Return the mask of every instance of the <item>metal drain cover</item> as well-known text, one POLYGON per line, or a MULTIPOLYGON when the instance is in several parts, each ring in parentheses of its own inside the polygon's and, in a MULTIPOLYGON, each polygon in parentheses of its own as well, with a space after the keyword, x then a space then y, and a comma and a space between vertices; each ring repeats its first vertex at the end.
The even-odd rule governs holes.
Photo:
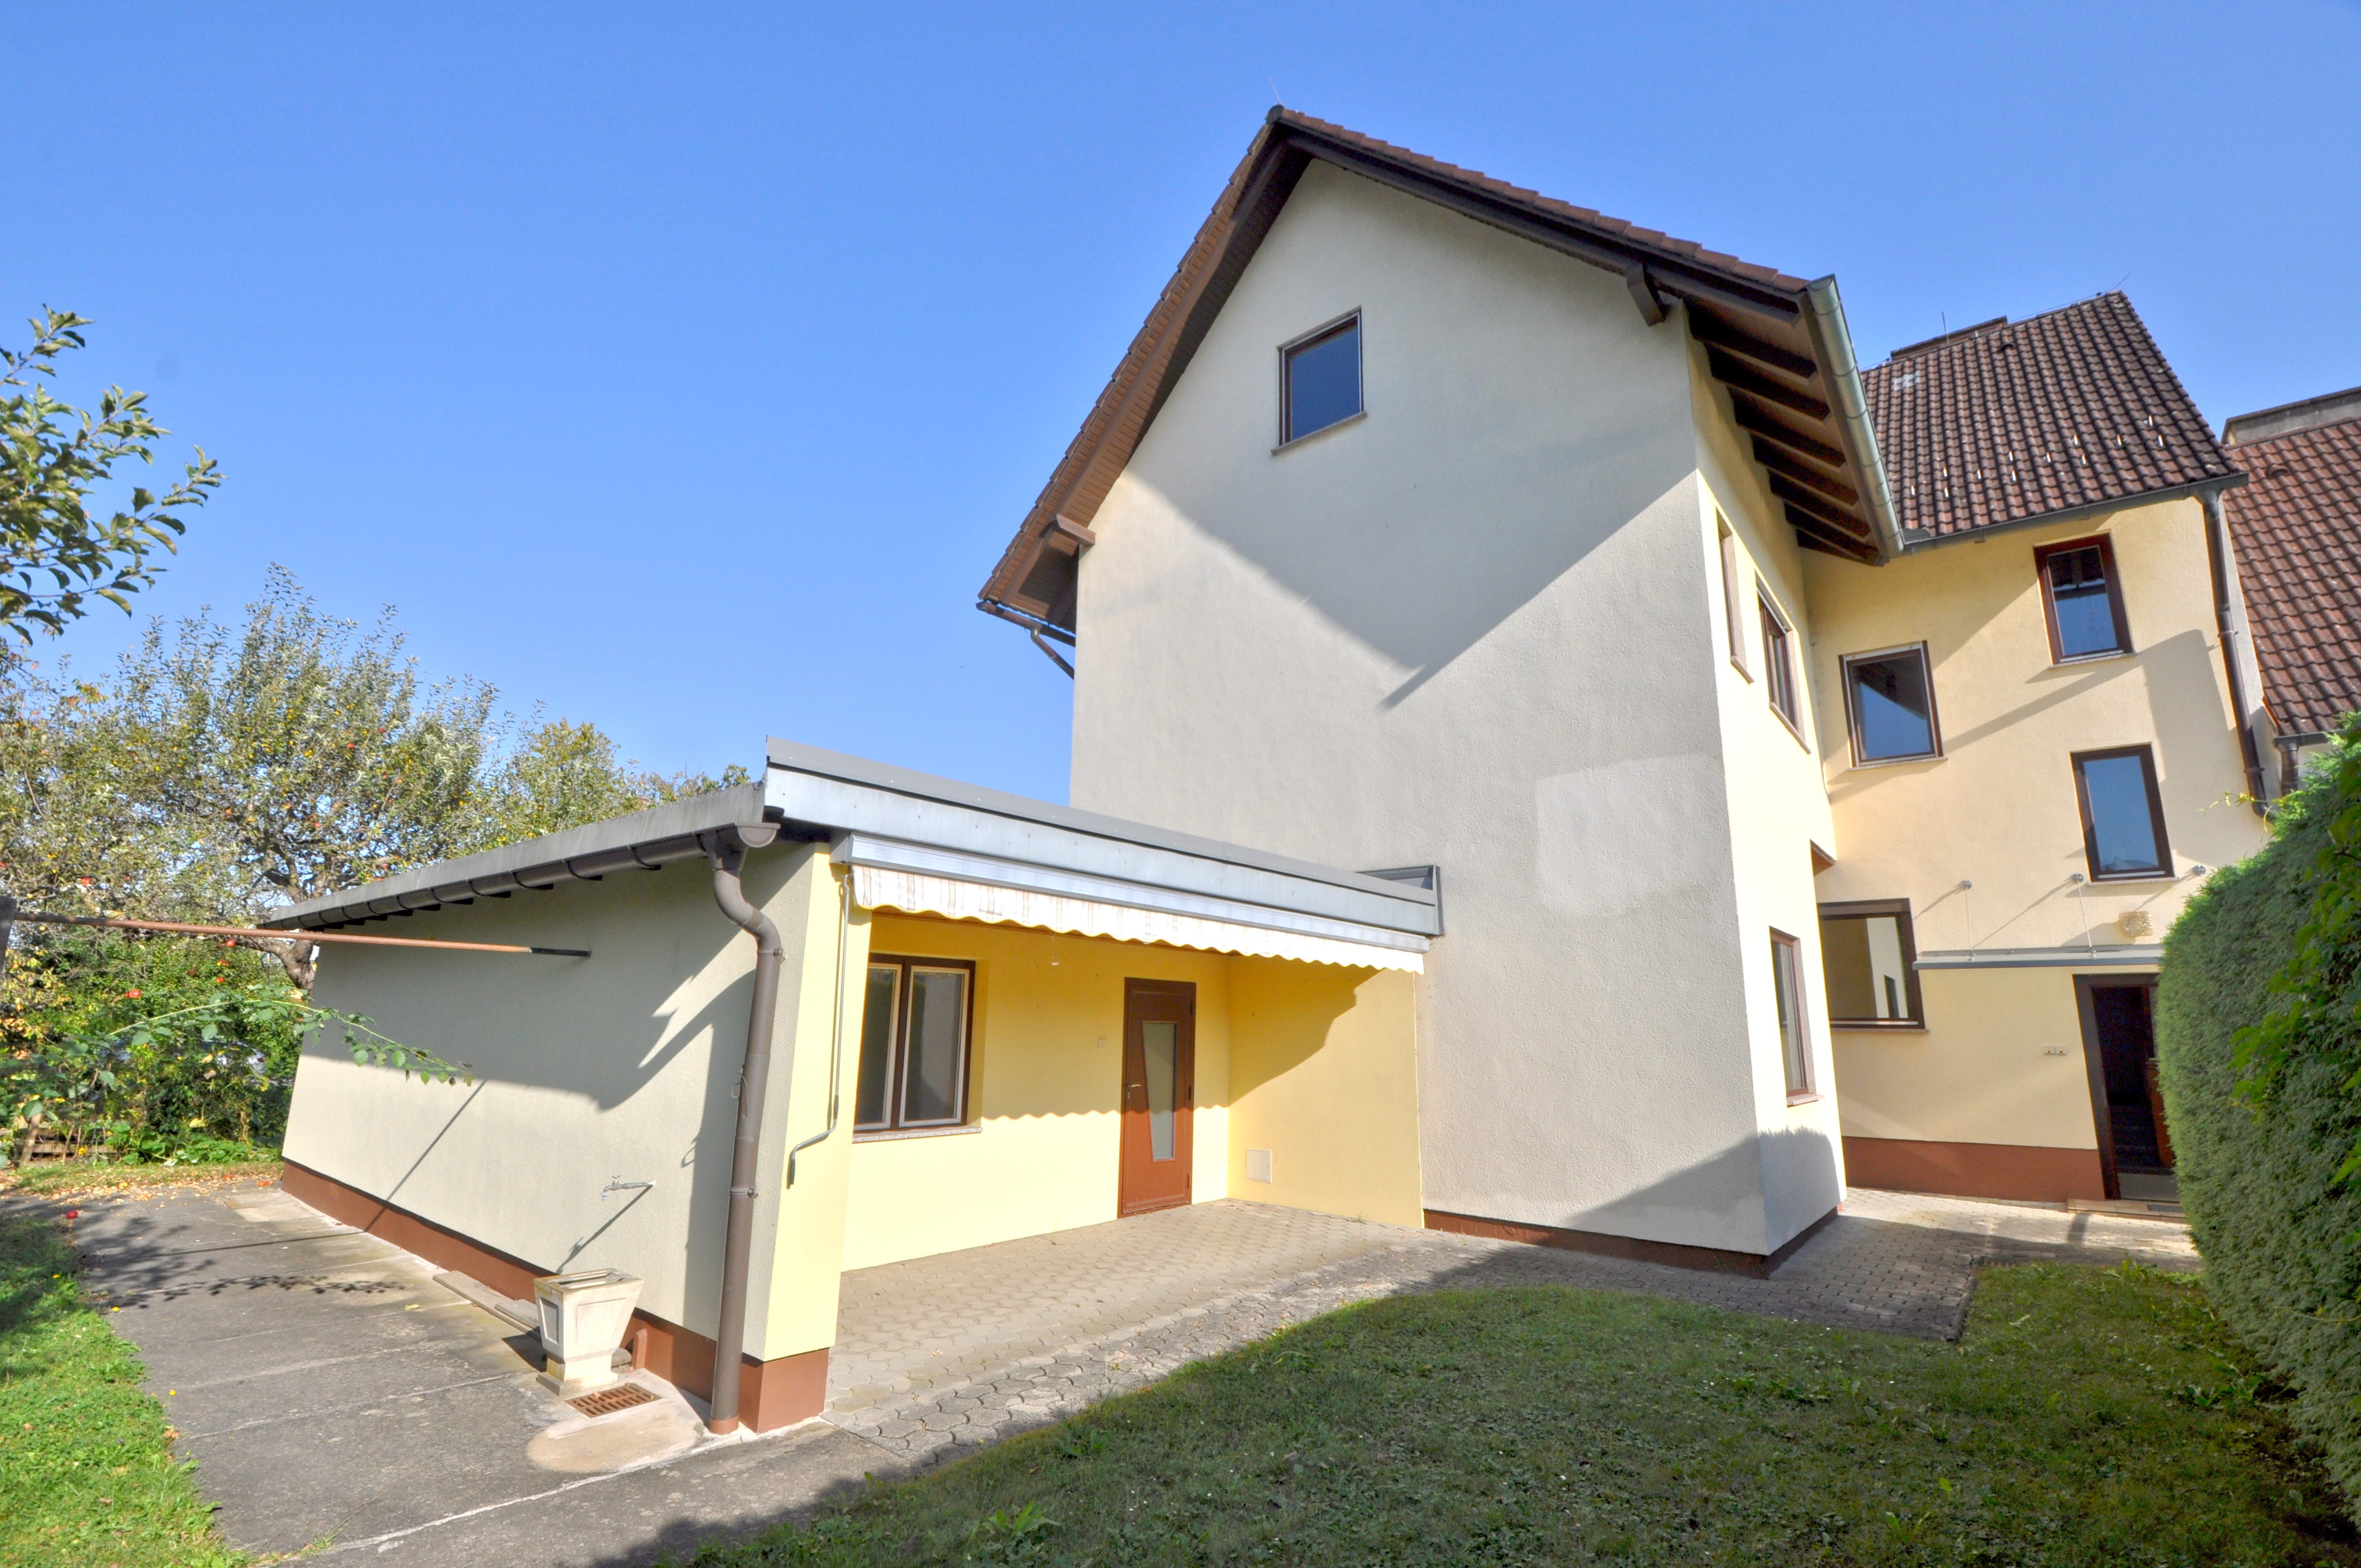
POLYGON ((654 1401, 657 1396, 640 1385, 626 1383, 617 1387, 568 1399, 565 1403, 585 1416, 595 1417, 609 1414, 654 1401))

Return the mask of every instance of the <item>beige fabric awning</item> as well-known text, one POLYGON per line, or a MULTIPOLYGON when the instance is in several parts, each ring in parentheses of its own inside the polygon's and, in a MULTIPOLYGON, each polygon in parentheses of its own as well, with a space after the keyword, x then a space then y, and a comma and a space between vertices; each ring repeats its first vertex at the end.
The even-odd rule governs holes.
POLYGON ((861 905, 993 923, 1005 923, 1120 940, 1348 966, 1424 972, 1421 952, 1289 931, 867 865, 854 865, 854 898, 861 905))

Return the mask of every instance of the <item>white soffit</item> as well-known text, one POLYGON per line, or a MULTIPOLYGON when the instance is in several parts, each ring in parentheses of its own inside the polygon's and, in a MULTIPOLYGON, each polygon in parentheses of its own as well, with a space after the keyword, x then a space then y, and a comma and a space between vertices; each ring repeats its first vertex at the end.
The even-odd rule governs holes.
POLYGON ((885 908, 991 923, 1005 923, 1125 941, 1334 964, 1423 972, 1422 958, 1417 951, 1026 889, 858 863, 853 868, 855 901, 865 908, 885 908))

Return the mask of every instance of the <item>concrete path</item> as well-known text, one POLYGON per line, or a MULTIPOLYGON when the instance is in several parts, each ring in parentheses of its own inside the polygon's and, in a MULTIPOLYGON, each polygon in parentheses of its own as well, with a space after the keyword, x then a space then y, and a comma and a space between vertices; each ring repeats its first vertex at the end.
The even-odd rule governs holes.
POLYGON ((1814 1321, 1940 1337, 1957 1333, 1979 1261, 2051 1257, 2194 1266, 2184 1229, 2153 1221, 1862 1191, 1770 1281, 1707 1274, 1235 1202, 1214 1203, 847 1275, 827 1420, 762 1440, 705 1440, 690 1403, 652 1378, 657 1402, 593 1421, 544 1392, 510 1325, 434 1284, 432 1266, 331 1221, 274 1190, 250 1187, 160 1198, 86 1201, 75 1228, 92 1288, 106 1292, 110 1321, 137 1344, 228 1538, 247 1550, 407 1563, 637 1564, 800 1511, 862 1478, 914 1472, 1348 1302, 1410 1291, 1543 1283, 1631 1290, 1814 1321))

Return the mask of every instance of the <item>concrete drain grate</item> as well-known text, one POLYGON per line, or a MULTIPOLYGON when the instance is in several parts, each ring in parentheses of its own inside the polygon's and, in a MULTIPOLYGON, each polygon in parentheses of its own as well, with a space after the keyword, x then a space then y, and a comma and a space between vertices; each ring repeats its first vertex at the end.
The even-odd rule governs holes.
POLYGON ((575 1398, 563 1402, 587 1417, 602 1416, 655 1401, 656 1396, 642 1387, 626 1384, 617 1387, 575 1398))

